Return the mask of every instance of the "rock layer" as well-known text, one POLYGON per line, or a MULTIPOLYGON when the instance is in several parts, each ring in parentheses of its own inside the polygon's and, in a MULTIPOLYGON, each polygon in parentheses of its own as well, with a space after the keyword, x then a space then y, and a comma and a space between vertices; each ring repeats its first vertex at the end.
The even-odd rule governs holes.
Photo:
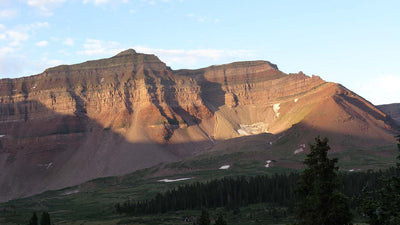
POLYGON ((98 177, 123 174, 163 162, 169 162, 208 151, 216 142, 242 136, 244 127, 262 124, 262 129, 252 129, 278 134, 287 130, 295 124, 306 124, 312 127, 358 137, 377 139, 380 144, 393 141, 391 121, 370 103, 338 84, 326 82, 317 76, 310 77, 303 74, 286 74, 278 70, 277 66, 266 61, 239 62, 195 70, 172 70, 155 56, 137 53, 131 49, 110 58, 86 62, 74 65, 64 65, 48 69, 39 75, 14 79, 0 79, 0 196, 1 201, 76 184, 98 177))

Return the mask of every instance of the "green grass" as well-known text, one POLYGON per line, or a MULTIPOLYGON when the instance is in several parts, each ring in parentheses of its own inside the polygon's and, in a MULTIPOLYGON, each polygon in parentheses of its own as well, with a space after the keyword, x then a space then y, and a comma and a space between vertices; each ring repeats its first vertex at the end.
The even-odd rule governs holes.
MULTIPOLYGON (((168 164, 162 164, 146 169, 141 170, 125 176, 99 178, 80 185, 53 191, 48 191, 38 195, 27 198, 14 200, 0 204, 0 224, 26 224, 33 212, 49 211, 53 222, 57 224, 90 224, 189 224, 182 221, 185 216, 199 216, 201 211, 180 211, 157 215, 150 215, 137 217, 116 214, 113 206, 117 203, 121 203, 127 200, 141 200, 153 198, 158 192, 164 192, 180 185, 198 181, 203 182, 228 176, 252 176, 264 174, 287 173, 294 171, 293 169, 276 166, 265 168, 265 159, 275 159, 277 164, 282 163, 292 164, 301 162, 305 154, 293 155, 293 149, 286 149, 281 146, 287 146, 289 140, 282 138, 275 144, 273 149, 265 149, 265 136, 255 137, 251 143, 245 142, 234 150, 224 149, 181 161, 168 164), (157 181, 166 178, 173 179, 191 177, 192 179, 180 182, 164 183, 157 181), (231 169, 219 171, 219 167, 227 164, 231 165, 231 169), (166 174, 157 176, 153 174, 166 174)), ((395 157, 390 157, 392 150, 392 146, 383 146, 378 149, 356 149, 332 153, 331 157, 340 157, 339 166, 344 170, 355 169, 386 168, 394 164, 395 157)), ((227 216, 228 224, 287 224, 293 219, 289 217, 278 218, 269 216, 266 210, 269 204, 258 204, 241 208, 241 215, 235 215, 230 211, 220 208, 211 210, 211 215, 216 218, 217 212, 227 216)))
MULTIPOLYGON (((0 224, 25 224, 29 219, 33 211, 48 211, 53 221, 58 224, 98 224, 97 222, 102 221, 102 224, 117 224, 121 220, 125 220, 128 218, 115 214, 114 205, 119 202, 123 202, 127 200, 142 200, 152 198, 156 193, 165 191, 186 183, 211 180, 228 176, 249 176, 268 173, 271 174, 284 172, 291 170, 282 168, 268 168, 272 170, 267 170, 263 166, 263 162, 255 160, 249 161, 237 162, 233 164, 230 170, 220 170, 216 169, 191 171, 171 176, 152 177, 152 173, 165 167, 169 167, 179 169, 183 166, 202 167, 214 161, 216 159, 205 157, 198 161, 194 161, 175 163, 168 165, 161 165, 152 168, 141 170, 126 176, 101 178, 76 186, 55 191, 48 191, 32 197, 14 200, 4 203, 0 205, 0 211, 2 215, 0 219, 0 224), (160 179, 171 178, 192 177, 193 179, 185 181, 169 183, 164 183, 157 181, 160 179), (79 190, 78 194, 73 192, 79 190), (68 192, 72 193, 67 195, 68 192)), ((132 217, 127 220, 135 221, 131 224, 177 224, 177 215, 173 214, 159 215, 155 217, 159 218, 153 223, 154 216, 146 216, 138 218, 132 217)), ((218 158, 227 156, 216 156, 218 163, 218 158)), ((200 215, 197 212, 193 214, 200 215)))

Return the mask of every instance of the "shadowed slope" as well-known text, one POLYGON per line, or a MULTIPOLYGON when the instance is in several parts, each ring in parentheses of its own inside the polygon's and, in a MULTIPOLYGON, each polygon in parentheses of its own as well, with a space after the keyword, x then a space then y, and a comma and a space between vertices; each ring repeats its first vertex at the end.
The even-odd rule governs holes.
POLYGON ((381 110, 391 117, 400 127, 400 103, 394 103, 392 104, 380 105, 376 107, 381 110))
MULTIPOLYGON (((97 177, 122 174, 159 163, 188 158, 207 152, 224 143, 229 146, 229 139, 269 132, 280 138, 297 132, 301 137, 300 142, 324 133, 334 136, 339 150, 360 144, 360 147, 384 146, 394 142, 394 123, 382 112, 365 100, 338 84, 326 82, 317 76, 309 77, 302 73, 286 74, 278 70, 277 66, 266 61, 239 62, 193 70, 183 70, 173 71, 155 56, 138 53, 131 49, 110 58, 90 61, 74 65, 64 65, 48 69, 39 75, 21 78, 0 80, 0 169, 5 172, 0 174, 1 200, 24 196, 50 189, 64 187, 97 177)), ((292 148, 290 143, 286 143, 281 145, 292 148)))

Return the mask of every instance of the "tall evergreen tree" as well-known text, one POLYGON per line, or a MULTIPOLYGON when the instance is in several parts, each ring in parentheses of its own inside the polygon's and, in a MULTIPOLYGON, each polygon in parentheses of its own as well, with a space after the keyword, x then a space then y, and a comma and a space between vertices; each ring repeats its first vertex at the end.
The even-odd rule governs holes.
POLYGON ((201 225, 210 225, 211 222, 210 221, 209 214, 207 210, 203 209, 202 212, 199 223, 201 225))
POLYGON ((50 218, 50 216, 48 212, 43 212, 41 216, 40 225, 51 225, 50 218))
POLYGON ((227 222, 223 219, 222 215, 219 215, 216 221, 215 220, 215 225, 227 225, 227 222))
POLYGON ((397 145, 399 151, 399 155, 397 157, 396 169, 396 173, 387 179, 383 180, 383 187, 377 190, 367 191, 363 189, 363 194, 361 198, 360 205, 360 210, 363 215, 368 218, 368 222, 372 225, 396 225, 400 224, 400 134, 396 137, 398 142, 397 145))
POLYGON ((351 223, 352 216, 349 208, 347 204, 347 197, 339 192, 340 182, 337 172, 339 168, 335 165, 339 160, 335 158, 331 159, 327 158, 328 150, 330 150, 327 138, 321 139, 317 137, 314 144, 310 144, 311 151, 303 163, 307 166, 300 176, 297 192, 298 196, 298 201, 296 209, 297 224, 302 225, 345 225, 351 223))
POLYGON ((38 225, 38 218, 36 214, 36 212, 34 212, 29 222, 29 225, 38 225))

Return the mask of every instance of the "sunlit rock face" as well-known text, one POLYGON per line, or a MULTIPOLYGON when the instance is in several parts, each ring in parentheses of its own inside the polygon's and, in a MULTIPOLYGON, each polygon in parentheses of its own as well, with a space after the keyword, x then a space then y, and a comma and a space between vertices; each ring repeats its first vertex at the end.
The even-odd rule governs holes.
POLYGON ((138 53, 131 49, 107 59, 96 60, 74 65, 64 65, 48 69, 38 75, 14 79, 0 79, 0 171, 0 201, 76 184, 97 177, 123 174, 164 162, 174 161, 209 151, 217 142, 242 136, 262 133, 281 134, 294 126, 298 128, 332 132, 341 137, 360 137, 371 141, 360 142, 368 145, 393 141, 393 125, 382 112, 365 100, 338 84, 326 82, 317 76, 310 77, 302 73, 286 74, 278 70, 277 66, 266 61, 239 62, 193 70, 172 70, 155 56, 138 53))

